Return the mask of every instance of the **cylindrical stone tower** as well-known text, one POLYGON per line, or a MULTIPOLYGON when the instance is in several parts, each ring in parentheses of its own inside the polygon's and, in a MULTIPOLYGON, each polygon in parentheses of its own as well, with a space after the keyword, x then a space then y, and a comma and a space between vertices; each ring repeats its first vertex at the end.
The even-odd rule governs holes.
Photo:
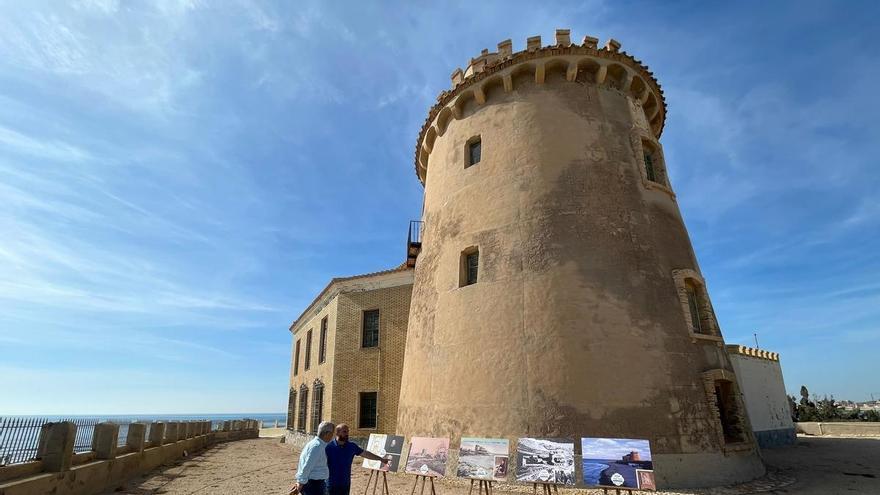
POLYGON ((454 447, 462 436, 539 437, 606 437, 650 439, 658 483, 664 486, 699 486, 747 480, 763 473, 734 374, 668 175, 659 139, 665 120, 664 96, 650 70, 611 40, 600 49, 595 38, 585 37, 580 45, 571 43, 568 30, 557 30, 555 45, 542 47, 540 37, 528 38, 526 50, 514 54, 510 40, 498 44, 498 53, 484 52, 452 75, 453 89, 441 93, 419 135, 415 171, 425 186, 422 249, 417 259, 399 407, 398 434, 450 436, 454 447))

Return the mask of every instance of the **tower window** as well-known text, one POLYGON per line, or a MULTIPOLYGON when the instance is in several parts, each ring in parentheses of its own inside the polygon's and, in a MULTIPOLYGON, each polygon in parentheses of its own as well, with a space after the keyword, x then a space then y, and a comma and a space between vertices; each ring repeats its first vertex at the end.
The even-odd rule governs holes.
POLYGON ((689 334, 694 342, 700 340, 723 341, 719 327, 714 315, 704 280, 699 273, 691 269, 673 270, 673 278, 678 298, 681 305, 683 319, 689 334))
POLYGON ((480 135, 469 140, 466 147, 467 153, 465 168, 478 164, 481 160, 481 140, 480 135))
POLYGON ((746 441, 744 433, 738 405, 736 399, 733 385, 730 381, 724 380, 715 380, 714 385, 715 399, 721 427, 725 443, 736 443, 746 441))
POLYGON ((377 426, 377 392, 360 392, 359 403, 358 428, 365 429, 375 429, 377 426))
POLYGON ((686 282, 686 290, 688 303, 691 319, 691 328, 694 333, 705 333, 703 329, 703 323, 704 315, 701 309, 700 298, 697 288, 691 279, 687 279, 686 282))
POLYGON ((362 335, 362 347, 364 348, 377 347, 379 342, 380 320, 380 314, 378 309, 365 311, 363 312, 362 335))
POLYGON ((645 170, 647 179, 653 182, 658 182, 656 178, 654 167, 652 154, 646 151, 644 154, 644 158, 645 170))
POLYGON ((472 247, 464 250, 461 254, 459 283, 460 287, 476 284, 478 279, 479 263, 479 251, 477 247, 472 247))
POLYGON ((642 147, 644 170, 644 179, 650 182, 662 185, 667 186, 666 174, 662 156, 657 145, 647 140, 642 140, 642 147))
POLYGON ((326 362, 326 344, 328 325, 328 320, 326 316, 321 320, 321 327, 319 341, 319 364, 326 362))
POLYGON ((306 339, 306 343, 304 363, 304 370, 309 370, 310 366, 312 342, 312 330, 310 329, 307 333, 306 339))

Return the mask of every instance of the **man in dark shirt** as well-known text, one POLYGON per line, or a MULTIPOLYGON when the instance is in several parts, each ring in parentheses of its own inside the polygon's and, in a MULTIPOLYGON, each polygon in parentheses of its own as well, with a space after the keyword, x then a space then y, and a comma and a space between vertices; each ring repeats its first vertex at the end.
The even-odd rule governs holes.
POLYGON ((390 460, 363 449, 353 442, 348 442, 349 428, 344 422, 336 427, 336 438, 328 443, 325 447, 329 472, 328 487, 329 495, 349 495, 351 480, 351 468, 354 457, 359 455, 367 459, 379 461, 384 465, 390 460))

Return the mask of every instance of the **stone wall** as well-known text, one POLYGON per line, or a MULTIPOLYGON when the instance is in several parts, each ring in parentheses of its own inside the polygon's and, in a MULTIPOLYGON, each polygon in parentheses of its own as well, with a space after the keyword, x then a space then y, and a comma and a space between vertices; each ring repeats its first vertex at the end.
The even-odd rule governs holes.
POLYGON ((808 435, 819 436, 841 436, 864 437, 880 437, 880 423, 871 422, 800 422, 796 424, 796 432, 808 435))
POLYGON ((349 423, 351 436, 367 437, 371 433, 395 433, 408 318, 412 285, 404 285, 363 292, 340 294, 338 298, 338 324, 335 354, 336 373, 333 378, 334 393, 332 421, 349 423), (376 429, 361 429, 358 424, 359 396, 360 392, 378 392, 377 425, 376 429), (361 330, 363 311, 379 308, 380 316, 380 328, 379 343, 378 347, 366 348, 361 347, 361 330))
POLYGON ((762 448, 766 448, 792 444, 796 442, 795 428, 792 419, 780 364, 778 354, 742 346, 728 345, 727 349, 731 359, 756 440, 762 448))
POLYGON ((314 392, 315 384, 319 382, 324 385, 323 396, 322 419, 331 418, 333 413, 332 403, 333 393, 333 374, 335 359, 336 336, 338 327, 337 310, 337 298, 332 298, 326 305, 319 309, 307 320, 298 324, 293 333, 291 357, 290 388, 296 392, 296 403, 293 408, 295 423, 288 418, 287 425, 299 431, 310 432, 312 412, 314 405, 314 392), (298 416, 299 406, 302 397, 302 388, 304 384, 309 391, 305 425, 300 425, 298 416), (326 361, 320 364, 320 344, 321 322, 327 317, 326 361), (311 361, 309 369, 305 369, 305 359, 308 330, 312 330, 312 340, 311 361), (296 342, 300 342, 300 350, 298 372, 294 375, 296 342))
POLYGON ((165 463, 182 457, 184 452, 192 453, 222 442, 258 437, 259 426, 256 420, 225 421, 221 430, 212 432, 210 421, 154 423, 150 426, 150 437, 145 437, 146 424, 130 424, 126 446, 117 446, 118 424, 102 423, 96 426, 91 452, 74 454, 72 449, 77 427, 71 422, 49 423, 42 428, 39 444, 38 459, 31 462, 0 467, 0 495, 85 495, 102 493, 116 489, 129 479, 150 471, 165 463))

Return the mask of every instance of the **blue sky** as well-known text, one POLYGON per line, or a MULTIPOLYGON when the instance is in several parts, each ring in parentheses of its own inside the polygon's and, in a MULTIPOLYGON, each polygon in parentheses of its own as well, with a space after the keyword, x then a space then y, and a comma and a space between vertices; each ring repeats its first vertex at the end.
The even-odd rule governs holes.
POLYGON ((634 451, 639 452, 641 461, 652 461, 649 440, 631 439, 591 438, 581 438, 582 455, 584 459, 602 459, 606 460, 619 459, 628 454, 634 451))
POLYGON ((654 71, 665 91, 669 108, 663 143, 671 177, 727 342, 751 344, 757 330, 762 347, 781 352, 787 387, 858 400, 880 395, 876 350, 880 341, 880 167, 878 163, 880 51, 876 50, 878 3, 747 2, 734 4, 701 2, 489 2, 433 3, 189 1, 132 2, 85 0, 67 2, 0 2, 0 376, 0 413, 78 413, 271 412, 285 410, 290 338, 286 328, 330 278, 392 267, 402 261, 407 222, 420 215, 422 191, 411 164, 417 132, 437 93, 449 86, 450 73, 484 48, 510 37, 521 51, 527 36, 541 34, 548 43, 557 27, 572 28, 572 38, 613 36, 654 71))

